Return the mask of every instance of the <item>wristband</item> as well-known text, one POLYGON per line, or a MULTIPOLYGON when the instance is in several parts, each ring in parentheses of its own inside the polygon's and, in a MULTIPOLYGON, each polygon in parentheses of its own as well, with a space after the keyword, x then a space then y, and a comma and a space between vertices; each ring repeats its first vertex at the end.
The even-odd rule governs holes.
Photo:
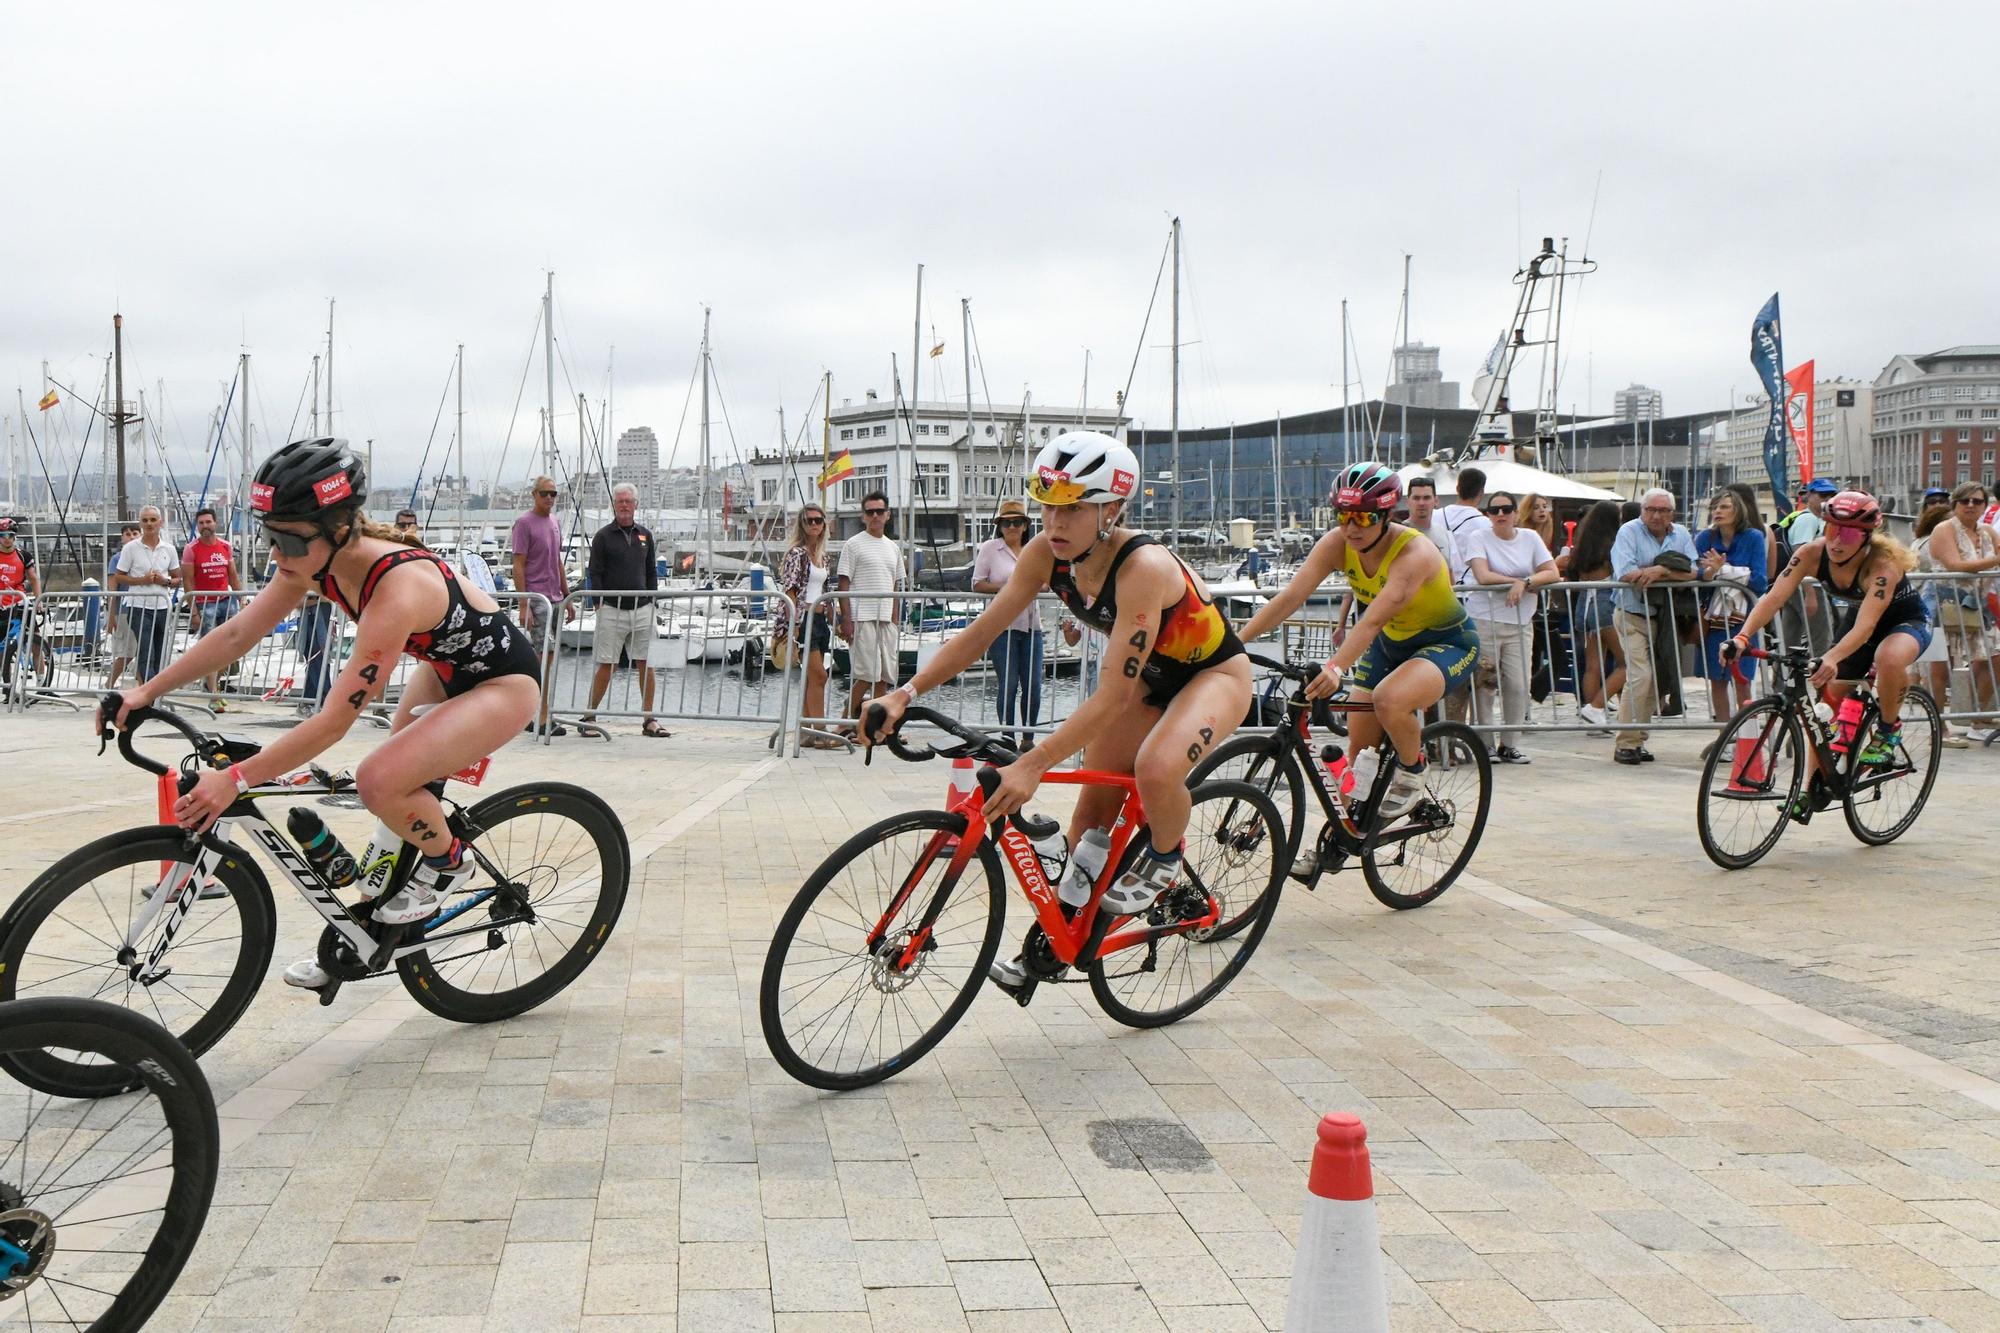
POLYGON ((251 786, 244 777, 239 764, 232 764, 227 771, 234 784, 239 795, 247 794, 251 786))
POLYGON ((920 694, 912 682, 906 682, 897 688, 894 692, 906 695, 909 704, 914 704, 920 694))

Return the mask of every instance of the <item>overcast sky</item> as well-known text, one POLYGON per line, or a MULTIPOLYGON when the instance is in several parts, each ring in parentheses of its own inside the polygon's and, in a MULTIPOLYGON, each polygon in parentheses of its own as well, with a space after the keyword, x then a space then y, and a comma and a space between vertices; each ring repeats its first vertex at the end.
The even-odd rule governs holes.
MULTIPOLYGON (((1186 233, 1184 425, 1205 425, 1339 404, 1339 300, 1350 299, 1367 392, 1380 392, 1407 250, 1415 255, 1412 335, 1443 346, 1447 378, 1468 381, 1513 307, 1510 277, 1542 234, 1585 241, 1602 270, 1575 292, 1563 409, 1609 410, 1613 390, 1635 379, 1664 389, 1668 412, 1715 408, 1750 391, 1749 321, 1772 290, 1783 292, 1787 359, 1817 357, 1820 373, 1872 378, 1891 354, 2000 338, 2000 290, 1992 239, 2000 197, 1988 103, 2000 24, 1991 5, 1937 4, 1894 15, 1880 4, 1483 5, 1171 4, 690 6, 123 4, 9 6, 0 69, 12 172, 0 233, 8 260, 0 355, 41 431, 75 441, 83 411, 33 412, 41 365, 89 395, 102 372, 114 309, 127 320, 127 397, 164 383, 167 442, 179 461, 194 455, 243 349, 252 353, 259 449, 290 431, 332 296, 338 300, 334 375, 339 434, 374 439, 383 471, 408 476, 430 432, 457 343, 465 343, 470 471, 495 469, 534 332, 544 270, 556 272, 559 437, 576 439, 575 390, 601 400, 616 345, 614 429, 647 423, 670 443, 688 393, 705 303, 713 308, 715 358, 737 448, 774 445, 780 401, 795 429, 825 369, 839 399, 888 388, 890 355, 909 361, 916 264, 926 263, 924 320, 947 350, 924 364, 924 397, 964 395, 958 300, 970 298, 982 356, 974 399, 1074 409, 1090 349, 1092 402, 1107 405, 1130 367, 1172 213, 1186 233)), ((1129 405, 1148 426, 1168 422, 1165 290, 1129 405)), ((502 477, 525 474, 542 391, 536 362, 502 477)))

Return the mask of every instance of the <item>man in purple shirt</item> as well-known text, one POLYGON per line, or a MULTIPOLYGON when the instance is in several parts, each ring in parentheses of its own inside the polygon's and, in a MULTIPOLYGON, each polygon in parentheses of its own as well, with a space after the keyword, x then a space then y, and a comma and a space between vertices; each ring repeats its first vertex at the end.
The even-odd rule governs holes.
MULTIPOLYGON (((533 510, 520 516, 512 526, 509 546, 512 557, 514 589, 547 597, 552 606, 563 604, 568 592, 560 525, 553 515, 558 489, 550 477, 537 477, 533 486, 533 510)), ((542 657, 543 700, 538 724, 552 735, 566 735, 566 729, 560 723, 549 725, 549 684, 553 676, 553 659, 556 640, 554 625, 547 627, 546 639, 537 633, 535 607, 531 598, 520 602, 520 624, 538 644, 542 657)), ((574 617, 574 607, 565 607, 565 616, 574 617)))

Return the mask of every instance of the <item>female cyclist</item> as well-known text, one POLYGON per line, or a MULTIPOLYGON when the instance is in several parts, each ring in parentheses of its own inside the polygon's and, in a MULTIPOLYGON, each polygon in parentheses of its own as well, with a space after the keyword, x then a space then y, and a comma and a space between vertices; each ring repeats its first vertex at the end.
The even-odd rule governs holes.
MULTIPOLYGON (((1081 748, 1087 768, 1134 775, 1147 818, 1151 846, 1100 900, 1108 909, 1127 916, 1143 911, 1177 880, 1190 803, 1185 780, 1196 763, 1237 728, 1249 708, 1251 672, 1242 645, 1196 575, 1151 536, 1120 525, 1125 506, 1138 485, 1138 461, 1127 447, 1102 433, 1069 431, 1042 448, 1027 482, 1028 493, 1041 504, 1043 531, 1025 544, 1004 584, 985 611, 945 645, 908 683, 873 700, 887 711, 886 722, 866 743, 894 731, 910 702, 965 670, 1029 607, 1045 584, 1080 621, 1109 636, 1098 687, 1062 724, 1000 772, 1001 783, 984 807, 995 820, 1023 808, 1048 770, 1081 748)), ((1069 828, 1072 846, 1087 829, 1109 827, 1122 800, 1114 787, 1083 787, 1069 828)))
MULTIPOLYGON (((361 514, 368 487, 363 461, 341 440, 323 438, 289 443, 264 460, 251 489, 251 504, 273 549, 276 572, 270 583, 239 612, 140 686, 123 694, 115 719, 123 729, 129 712, 231 664, 255 646, 316 589, 340 605, 357 624, 354 650, 319 711, 228 772, 208 770, 174 808, 180 825, 203 831, 247 788, 295 770, 342 739, 405 651, 425 665, 408 678, 392 723, 392 735, 355 769, 356 793, 371 812, 421 850, 424 860, 405 888, 376 907, 373 918, 386 924, 407 924, 428 918, 473 869, 461 842, 450 834, 441 802, 425 786, 481 759, 522 731, 537 707, 540 691, 536 654, 489 596, 461 581, 443 559, 361 514)), ((286 983, 317 990, 328 978, 309 958, 286 969, 286 983)))
POLYGON ((1322 583, 1340 569, 1364 613, 1305 692, 1314 699, 1332 695, 1351 671, 1356 700, 1373 701, 1373 711, 1349 714, 1349 735, 1358 768, 1357 790, 1366 791, 1373 775, 1362 765, 1386 733, 1399 763, 1383 802, 1385 817, 1401 815, 1421 794, 1426 762, 1421 740, 1421 712, 1470 681, 1479 653, 1478 635, 1457 596, 1440 550, 1418 530, 1391 521, 1404 492, 1400 475, 1377 461, 1351 463, 1337 477, 1329 497, 1338 524, 1318 541, 1288 585, 1255 614, 1242 634, 1253 642, 1292 615, 1322 583))
MULTIPOLYGON (((1842 611, 1835 642, 1825 651, 1809 681, 1837 701, 1874 667, 1881 723, 1857 758, 1864 765, 1890 761, 1900 737, 1900 711, 1912 664, 1930 643, 1933 631, 1917 588, 1904 576, 1918 567, 1918 556, 1880 531, 1881 509, 1871 494, 1844 490, 1826 502, 1821 512, 1825 534, 1797 548, 1783 572, 1753 608, 1738 633, 1723 648, 1724 657, 1733 659, 1788 601, 1807 577, 1813 577, 1842 611)), ((1808 748, 1808 763, 1817 770, 1816 753, 1808 748)))

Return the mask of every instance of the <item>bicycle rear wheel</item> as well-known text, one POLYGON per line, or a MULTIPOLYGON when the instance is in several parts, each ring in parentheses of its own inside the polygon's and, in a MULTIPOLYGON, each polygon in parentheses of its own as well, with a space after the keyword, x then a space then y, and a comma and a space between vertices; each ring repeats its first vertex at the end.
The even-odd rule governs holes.
POLYGON ((443 937, 426 949, 397 957, 397 968, 406 989, 423 1008, 455 1022, 484 1023, 514 1017, 550 999, 578 977, 594 959, 618 919, 628 891, 630 852, 624 829, 615 812, 594 793, 568 784, 538 783, 499 792, 466 811, 478 850, 504 877, 499 885, 483 869, 446 901, 440 920, 426 929, 443 937), (483 892, 493 896, 453 916, 454 907, 483 892))
MULTIPOLYGON (((1912 826, 1921 813, 1933 786, 1941 757, 1942 733, 1937 706, 1926 689, 1914 686, 1908 689, 1900 709, 1901 738, 1888 764, 1865 768, 1850 759, 1849 788, 1843 803, 1843 813, 1852 834, 1868 845, 1883 845, 1899 837, 1912 826)), ((1871 701, 1854 745, 1855 755, 1872 739, 1880 722, 1876 704, 1871 701)))
POLYGON ((1724 869, 1742 869, 1757 862, 1774 847, 1784 831, 1808 770, 1804 733, 1791 709, 1776 697, 1754 701, 1726 724, 1703 768, 1697 805, 1697 830, 1704 851, 1711 861, 1724 869))
MULTIPOLYGON (((214 880, 176 927, 158 969, 148 977, 141 970, 176 916, 171 904, 161 906, 139 936, 127 944, 157 885, 182 883, 190 864, 183 834, 167 825, 107 835, 62 859, 35 880, 0 921, 0 1001, 54 996, 99 999, 133 1010, 157 1022, 197 1056, 207 1051, 240 1019, 265 975, 275 944, 274 907, 267 882, 253 861, 241 855, 218 861, 214 880)), ((108 1062, 77 1063, 30 1052, 0 1058, 0 1067, 43 1093, 72 1097, 110 1096, 137 1086, 122 1067, 108 1062)))
POLYGON ((983 840, 959 877, 951 878, 950 864, 967 825, 963 815, 926 810, 897 816, 858 832, 824 860, 795 896, 772 936, 760 983, 760 1018, 767 1045, 783 1070, 806 1085, 829 1090, 851 1090, 881 1081, 920 1059, 945 1036, 971 1005, 999 946, 1005 915, 1001 865, 991 840, 983 840), (902 961, 914 941, 918 947, 907 965, 902 961))
POLYGON ((196 1245, 217 1181, 221 1139, 212 1095, 193 1057, 160 1026, 132 1012, 103 1002, 53 997, 0 1004, 0 1060, 48 1060, 108 1070, 97 1082, 138 1090, 114 1100, 73 1101, 0 1080, 0 1243, 0 1323, 18 1312, 19 1326, 37 1329, 91 1329, 119 1333, 140 1329, 168 1292, 196 1245))
POLYGON ((1402 911, 1422 906, 1438 898, 1462 872, 1476 851, 1489 810, 1492 790, 1490 759, 1486 747, 1470 728, 1455 722, 1437 722, 1423 729, 1422 738, 1428 765, 1423 781, 1426 793, 1408 812, 1392 820, 1377 819, 1364 844, 1360 859, 1364 877, 1373 895, 1385 905, 1402 911))
POLYGON ((1190 774, 1187 784, 1192 790, 1211 780, 1239 780, 1247 783, 1267 797, 1280 815, 1281 826, 1285 831, 1285 855, 1287 867, 1295 863, 1302 840, 1306 806, 1306 779, 1286 738, 1267 729, 1256 733, 1234 737, 1213 751, 1190 774))
MULTIPOLYGON (((1212 780, 1190 794, 1193 804, 1185 837, 1181 880, 1141 915, 1112 923, 1105 944, 1144 931, 1150 937, 1091 959, 1087 971, 1092 992, 1108 1016, 1131 1027, 1150 1028, 1172 1023, 1201 1008, 1222 991, 1248 963, 1276 911, 1286 870, 1282 821, 1272 801, 1246 782, 1212 780), (1182 924, 1207 918, 1212 909, 1218 920, 1213 927, 1194 927, 1182 924)), ((1136 849, 1145 835, 1143 829, 1132 841, 1136 849)))

